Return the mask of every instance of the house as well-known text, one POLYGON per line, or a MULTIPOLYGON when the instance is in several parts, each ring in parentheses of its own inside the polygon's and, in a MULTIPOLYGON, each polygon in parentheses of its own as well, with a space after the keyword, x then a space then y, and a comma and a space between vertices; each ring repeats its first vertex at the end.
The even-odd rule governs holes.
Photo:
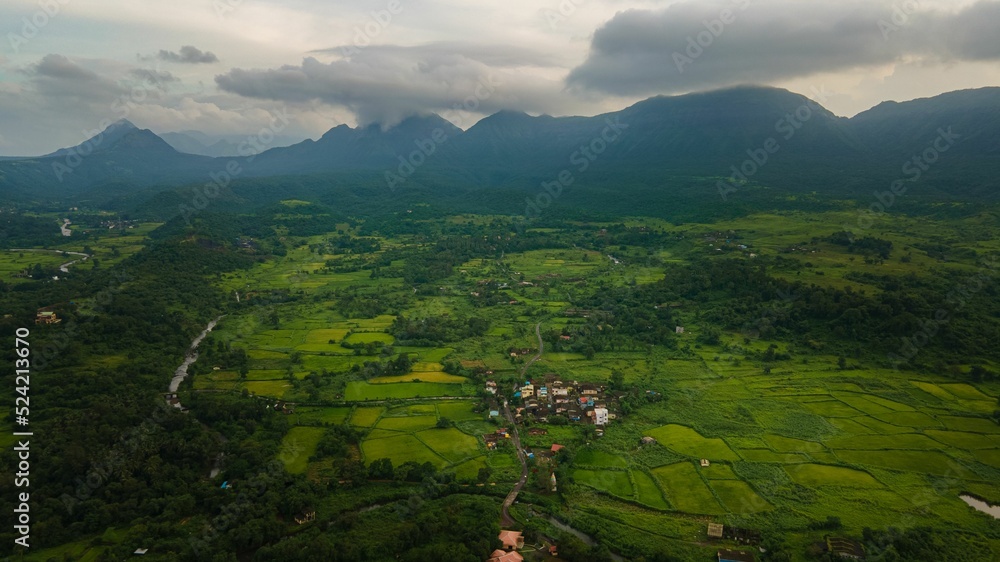
POLYGON ((761 532, 754 530, 741 528, 730 526, 725 526, 723 529, 723 538, 744 544, 755 545, 761 543, 761 532))
POLYGON ((558 444, 554 443, 551 447, 551 451, 552 453, 556 453, 560 450, 564 448, 565 448, 565 446, 558 444))
POLYGON ((62 321, 57 317, 56 313, 51 311, 38 311, 36 314, 35 324, 40 324, 45 325, 56 324, 62 321))
POLYGON ((738 551, 726 549, 722 549, 717 552, 718 562, 755 562, 755 557, 752 552, 738 551))
POLYGON ((707 459, 701 459, 700 462, 700 466, 703 467, 709 467, 710 465, 710 461, 707 459))
POLYGON ((828 552, 836 554, 842 558, 857 560, 861 560, 865 558, 865 553, 863 545, 859 542, 844 538, 828 537, 826 541, 828 552))
POLYGON ((495 395, 497 391, 497 385, 495 381, 487 381, 485 387, 486 392, 488 392, 495 395))
POLYGON ((645 436, 641 438, 641 444, 647 444, 656 443, 656 439, 650 436, 645 436))
POLYGON ((502 545, 505 550, 516 550, 524 547, 524 539, 521 532, 509 530, 502 530, 499 534, 499 540, 501 541, 502 545))
POLYGON ((682 334, 685 332, 685 328, 682 326, 676 326, 675 329, 675 333, 678 334, 682 334))
POLYGON ((521 394, 523 398, 528 398, 534 396, 534 386, 531 384, 527 384, 521 388, 521 394))
POLYGON ((601 426, 607 425, 608 421, 608 410, 605 408, 594 408, 594 424, 601 426))
POLYGON ((149 548, 139 548, 135 550, 133 554, 136 555, 144 555, 148 552, 149 548))
POLYGON ((508 552, 498 549, 496 549, 487 560, 487 562, 523 562, 523 557, 515 551, 508 552))
POLYGON ((724 528, 722 524, 714 523, 709 523, 707 530, 707 537, 712 538, 721 539, 723 536, 723 530, 724 528))
POLYGON ((552 387, 552 394, 555 396, 568 396, 569 392, 569 389, 564 387, 552 387))
POLYGON ((599 390, 597 386, 590 384, 585 384, 580 386, 580 394, 587 396, 595 396, 599 394, 599 390))
POLYGON ((316 512, 313 510, 309 511, 304 511, 299 513, 294 519, 297 524, 302 525, 315 520, 316 516, 316 512))

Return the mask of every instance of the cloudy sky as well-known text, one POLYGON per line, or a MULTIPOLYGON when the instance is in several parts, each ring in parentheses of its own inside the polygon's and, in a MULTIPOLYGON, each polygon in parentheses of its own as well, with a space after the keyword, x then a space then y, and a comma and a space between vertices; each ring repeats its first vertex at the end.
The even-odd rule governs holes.
POLYGON ((78 143, 104 125, 122 117, 156 132, 199 130, 214 134, 251 134, 270 124, 276 111, 291 116, 283 134, 315 138, 336 124, 394 123, 413 113, 438 112, 465 129, 483 116, 503 108, 558 115, 589 115, 614 110, 653 95, 682 93, 750 83, 773 85, 805 94, 823 89, 828 109, 848 117, 885 100, 907 100, 959 89, 1000 85, 1000 0, 513 0, 471 3, 454 0, 282 0, 3 0, 0 7, 0 155, 36 155, 78 143))

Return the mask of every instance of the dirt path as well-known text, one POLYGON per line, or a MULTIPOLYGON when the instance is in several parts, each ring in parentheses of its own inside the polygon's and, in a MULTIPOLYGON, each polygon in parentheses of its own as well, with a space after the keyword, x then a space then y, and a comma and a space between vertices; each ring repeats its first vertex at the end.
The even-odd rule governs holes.
MULTIPOLYGON (((514 487, 505 499, 502 507, 501 528, 509 528, 517 523, 509 514, 509 508, 516 500, 517 496, 526 482, 528 471, 526 455, 521 444, 518 430, 506 400, 504 406, 504 414, 508 421, 517 455, 522 467, 521 475, 514 487)), ((528 368, 543 355, 544 345, 540 332, 540 321, 535 328, 536 336, 539 344, 538 353, 526 363, 521 372, 521 379, 525 375, 528 368)))

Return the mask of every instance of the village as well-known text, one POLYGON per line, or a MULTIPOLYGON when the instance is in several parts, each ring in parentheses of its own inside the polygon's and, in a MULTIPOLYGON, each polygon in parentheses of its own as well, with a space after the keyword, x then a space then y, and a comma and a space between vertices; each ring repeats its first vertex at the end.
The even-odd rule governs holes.
MULTIPOLYGON (((605 386, 591 383, 581 383, 577 381, 562 381, 559 376, 553 373, 547 373, 542 378, 523 381, 523 385, 516 387, 510 399, 515 424, 528 425, 535 423, 559 425, 570 423, 588 424, 595 426, 595 432, 598 437, 603 435, 605 426, 617 417, 618 396, 610 395, 605 386)), ((489 417, 494 418, 500 416, 500 398, 496 397, 499 391, 496 381, 486 380, 485 391, 494 398, 489 399, 489 417)))

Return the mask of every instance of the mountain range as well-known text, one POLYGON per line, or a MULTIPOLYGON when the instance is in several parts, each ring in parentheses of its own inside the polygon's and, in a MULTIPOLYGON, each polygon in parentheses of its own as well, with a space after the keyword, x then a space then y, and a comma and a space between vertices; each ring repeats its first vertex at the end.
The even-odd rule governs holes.
MULTIPOLYGON (((211 135, 195 130, 186 130, 179 132, 172 132, 162 133, 158 135, 171 146, 179 152, 196 155, 215 157, 227 157, 238 156, 246 152, 251 145, 252 135, 211 135)), ((269 139, 268 146, 275 147, 287 146, 295 143, 296 139, 287 136, 275 135, 273 139, 269 139)))
POLYGON ((996 178, 1000 168, 1000 87, 958 91, 902 103, 886 102, 851 118, 838 117, 805 96, 775 88, 747 86, 693 94, 653 97, 616 112, 589 117, 556 117, 505 111, 486 117, 464 132, 435 114, 411 117, 384 131, 379 125, 333 128, 318 139, 270 149, 258 154, 234 156, 228 141, 186 132, 160 136, 122 120, 88 141, 37 158, 0 158, 0 195, 16 200, 74 196, 96 190, 118 193, 161 186, 165 188, 208 181, 211 175, 237 164, 239 177, 303 176, 363 171, 401 180, 417 177, 481 188, 496 187, 534 189, 568 171, 571 181, 599 183, 612 189, 638 180, 652 186, 668 177, 700 178, 709 185, 724 181, 843 196, 884 187, 894 179, 912 179, 904 166, 917 158, 934 191, 956 197, 997 197, 996 178))

